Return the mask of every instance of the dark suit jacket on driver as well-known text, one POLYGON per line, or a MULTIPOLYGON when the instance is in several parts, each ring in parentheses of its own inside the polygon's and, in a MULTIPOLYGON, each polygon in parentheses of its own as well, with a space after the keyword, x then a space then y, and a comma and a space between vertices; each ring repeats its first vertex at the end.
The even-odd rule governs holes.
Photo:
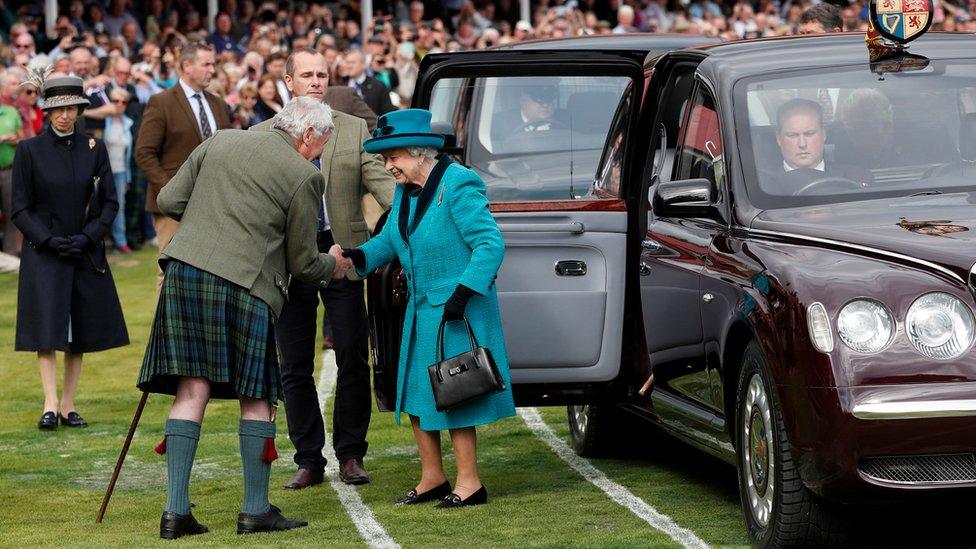
MULTIPOLYGON (((783 169, 782 164, 775 170, 765 170, 760 173, 761 179, 761 186, 765 192, 772 194, 793 194, 815 181, 822 179, 828 179, 849 180, 863 187, 873 185, 873 177, 869 171, 859 167, 835 163, 826 163, 824 172, 808 168, 802 168, 788 172, 783 169)), ((831 188, 842 188, 843 182, 838 182, 831 188)))

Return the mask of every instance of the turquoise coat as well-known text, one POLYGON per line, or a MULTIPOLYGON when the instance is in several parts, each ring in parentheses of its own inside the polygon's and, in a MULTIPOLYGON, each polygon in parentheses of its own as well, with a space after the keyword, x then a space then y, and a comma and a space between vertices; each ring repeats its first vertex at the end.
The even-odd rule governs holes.
MULTIPOLYGON (((420 194, 405 191, 404 185, 397 185, 389 219, 380 233, 359 248, 366 254, 367 266, 360 274, 368 273, 398 258, 405 274, 409 292, 400 351, 396 419, 399 424, 401 411, 419 417, 421 430, 432 431, 481 425, 515 414, 507 356, 494 280, 505 254, 503 237, 490 212, 484 184, 476 173, 450 161, 449 157, 441 156, 420 194), (436 340, 444 306, 459 283, 478 293, 468 303, 465 312, 480 345, 490 349, 506 385, 506 390, 445 412, 436 411, 427 368, 437 360, 436 340)), ((449 322, 445 330, 445 357, 455 356, 471 348, 462 322, 449 322)))

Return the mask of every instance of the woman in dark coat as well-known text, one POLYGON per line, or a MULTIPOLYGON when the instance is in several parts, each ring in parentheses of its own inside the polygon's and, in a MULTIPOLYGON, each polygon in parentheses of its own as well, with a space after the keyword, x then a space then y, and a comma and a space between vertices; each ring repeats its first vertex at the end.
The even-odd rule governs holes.
POLYGON ((59 423, 71 427, 86 427, 87 423, 76 411, 74 398, 84 354, 126 345, 129 341, 116 288, 106 260, 103 238, 109 230, 118 208, 107 151, 102 142, 76 131, 75 123, 83 107, 87 105, 80 77, 57 76, 43 82, 44 107, 51 126, 34 138, 20 142, 16 149, 13 167, 13 222, 23 233, 28 246, 23 247, 19 283, 15 351, 37 351, 45 398, 44 412, 37 426, 43 430, 55 430, 59 423), (59 403, 57 393, 55 351, 63 351, 65 368, 63 392, 59 403))

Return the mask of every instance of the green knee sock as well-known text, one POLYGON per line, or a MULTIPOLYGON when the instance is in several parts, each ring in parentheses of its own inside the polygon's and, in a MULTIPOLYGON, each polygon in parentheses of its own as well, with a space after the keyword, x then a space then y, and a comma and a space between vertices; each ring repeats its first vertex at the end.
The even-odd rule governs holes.
POLYGON ((190 513, 189 486, 191 470, 200 435, 200 424, 189 420, 169 419, 165 423, 166 446, 166 455, 168 478, 167 500, 165 510, 184 515, 190 513))
POLYGON ((240 439, 240 449, 243 465, 244 487, 244 501, 242 512, 247 514, 258 515, 266 513, 270 507, 268 496, 269 483, 271 464, 262 460, 261 455, 265 448, 266 438, 274 439, 276 431, 275 424, 267 421, 247 420, 241 419, 239 433, 240 439))

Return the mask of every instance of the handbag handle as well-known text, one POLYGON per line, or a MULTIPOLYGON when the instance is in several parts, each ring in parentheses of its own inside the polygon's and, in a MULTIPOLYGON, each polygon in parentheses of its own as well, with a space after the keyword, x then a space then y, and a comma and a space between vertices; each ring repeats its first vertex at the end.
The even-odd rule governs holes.
MULTIPOLYGON (((446 320, 442 318, 438 332, 437 345, 438 357, 437 362, 440 363, 444 361, 443 337, 444 329, 446 322, 446 320)), ((475 349, 479 346, 470 324, 465 316, 462 317, 468 333, 471 350, 475 349)))

